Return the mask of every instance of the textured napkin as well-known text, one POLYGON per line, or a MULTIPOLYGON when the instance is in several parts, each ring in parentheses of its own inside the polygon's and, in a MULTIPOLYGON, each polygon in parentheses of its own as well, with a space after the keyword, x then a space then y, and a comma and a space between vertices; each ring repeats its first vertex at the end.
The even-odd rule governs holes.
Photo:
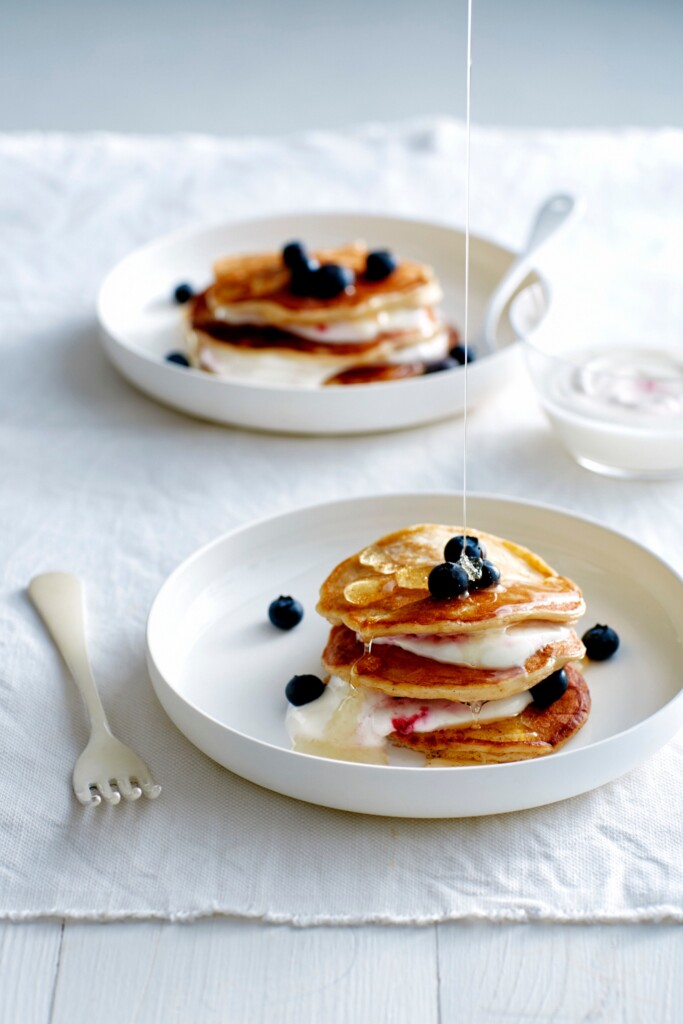
MULTIPOLYGON (((416 214, 464 223, 464 129, 454 121, 436 120, 279 140, 18 135, 0 138, 0 535, 5 584, 0 607, 0 915, 18 919, 49 915, 83 918, 155 917, 182 919, 217 913, 300 923, 447 920, 683 920, 681 737, 629 775, 593 793, 551 807, 491 818, 434 822, 374 819, 307 806, 255 787, 213 764, 178 733, 158 706, 144 667, 144 624, 151 601, 169 571, 201 544, 235 525, 302 504, 372 491, 457 488, 460 484, 461 420, 396 434, 354 439, 314 439, 262 436, 200 423, 164 409, 131 389, 106 362, 97 342, 93 300, 101 277, 125 252, 165 231, 202 221, 306 209, 343 209, 416 214), (159 801, 83 810, 72 795, 68 778, 87 733, 80 701, 24 592, 33 574, 64 567, 88 580, 92 661, 114 729, 147 760, 165 789, 159 801)), ((535 133, 477 129, 473 138, 472 230, 519 247, 538 202, 555 189, 576 189, 587 195, 589 215, 543 262, 555 290, 555 314, 590 341, 611 334, 648 342, 680 328, 683 314, 679 274, 683 202, 683 132, 535 133)), ((680 530, 683 483, 638 484, 591 477, 562 453, 540 413, 520 367, 505 392, 470 417, 471 489, 557 503, 633 532, 683 569, 680 530)))

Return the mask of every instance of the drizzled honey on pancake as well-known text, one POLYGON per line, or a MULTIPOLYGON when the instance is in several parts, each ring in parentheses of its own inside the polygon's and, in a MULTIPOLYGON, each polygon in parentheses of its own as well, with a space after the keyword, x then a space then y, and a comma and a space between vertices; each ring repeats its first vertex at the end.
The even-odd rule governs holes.
POLYGON ((474 585, 454 599, 436 600, 429 588, 430 572, 443 560, 445 544, 462 532, 458 527, 421 523, 385 536, 339 564, 322 584, 317 610, 333 625, 322 659, 329 676, 326 692, 310 708, 289 709, 288 722, 295 749, 331 756, 386 764, 399 748, 429 764, 475 764, 500 763, 547 755, 569 740, 583 726, 590 709, 590 694, 576 662, 584 656, 584 647, 573 627, 585 608, 579 586, 550 567, 540 556, 516 543, 478 530, 475 535, 501 574, 495 585, 479 589, 474 585))
POLYGON ((428 579, 431 569, 443 559, 443 551, 448 540, 462 531, 460 527, 421 523, 389 534, 338 565, 322 585, 317 611, 333 624, 342 623, 367 641, 377 636, 407 633, 423 634, 456 633, 502 627, 526 620, 576 621, 586 609, 580 590, 573 581, 556 573, 537 555, 522 546, 481 531, 476 534, 485 543, 489 557, 501 573, 500 583, 495 588, 477 591, 451 602, 436 602, 429 596, 428 579))
POLYGON ((354 685, 361 685, 384 692, 393 697, 399 697, 455 700, 465 702, 496 700, 525 691, 574 659, 580 659, 584 652, 583 644, 573 630, 567 630, 567 636, 546 644, 527 658, 522 664, 503 669, 480 668, 459 664, 444 664, 436 660, 416 655, 397 646, 386 646, 375 643, 368 649, 347 626, 339 625, 332 628, 322 659, 327 672, 339 675, 354 685))
POLYGON ((445 358, 458 339, 455 330, 442 322, 436 309, 443 293, 430 266, 403 258, 383 280, 370 280, 365 272, 369 251, 365 243, 358 242, 338 248, 319 250, 310 254, 311 261, 344 268, 352 274, 353 283, 330 298, 298 294, 292 286, 292 271, 285 265, 282 252, 225 257, 214 265, 215 282, 186 305, 186 321, 190 360, 195 366, 220 375, 304 386, 369 383, 418 375, 445 358))

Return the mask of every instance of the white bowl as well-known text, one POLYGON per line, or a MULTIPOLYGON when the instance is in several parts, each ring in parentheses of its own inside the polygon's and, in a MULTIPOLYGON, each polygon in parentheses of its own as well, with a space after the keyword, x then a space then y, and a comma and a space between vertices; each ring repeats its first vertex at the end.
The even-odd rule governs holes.
MULTIPOLYGON (((354 434, 405 428, 459 414, 464 410, 464 370, 460 368, 401 381, 344 387, 295 388, 232 381, 164 362, 164 354, 184 347, 179 307, 169 299, 175 284, 187 280, 199 288, 208 284, 214 259, 229 253, 277 249, 287 240, 297 236, 313 247, 338 245, 358 238, 434 266, 444 290, 443 314, 462 332, 464 316, 464 234, 450 227, 415 220, 354 214, 301 214, 198 228, 168 236, 129 255, 111 271, 101 286, 97 306, 105 352, 119 371, 136 387, 164 404, 205 419, 262 430, 308 434, 354 434)), ((471 237, 470 337, 475 337, 490 295, 516 254, 482 238, 471 237)), ((468 406, 474 406, 491 396, 508 380, 517 356, 516 336, 507 320, 502 321, 499 350, 471 364, 468 371, 468 406)), ((548 302, 548 285, 537 275, 532 275, 548 302)))
POLYGON ((585 468, 605 475, 636 479, 664 479, 683 475, 683 346, 679 339, 676 344, 645 345, 624 337, 587 339, 568 334, 545 319, 546 297, 533 285, 516 297, 511 308, 510 317, 520 335, 525 337, 524 350, 528 369, 540 403, 561 444, 576 461, 585 468))
POLYGON ((527 544, 582 587, 587 605, 586 626, 607 622, 619 632, 622 645, 613 660, 586 669, 593 705, 587 724, 561 751, 539 759, 510 764, 464 767, 407 767, 354 764, 291 751, 285 727, 285 683, 295 673, 320 671, 320 657, 330 626, 314 612, 319 585, 336 563, 388 531, 415 522, 459 522, 462 499, 451 494, 408 494, 359 498, 306 508, 241 528, 208 545, 184 562, 163 585, 150 612, 147 634, 148 665, 157 696, 173 722, 200 750, 235 773, 276 792, 333 808, 374 814, 421 818, 482 815, 522 809, 558 801, 600 786, 629 770, 673 737, 683 723, 683 699, 680 654, 683 637, 683 581, 670 567, 637 543, 599 524, 549 507, 474 495, 468 499, 469 521, 475 527, 527 544), (288 633, 277 632, 267 621, 267 605, 280 593, 295 595, 307 610, 301 625, 288 633))

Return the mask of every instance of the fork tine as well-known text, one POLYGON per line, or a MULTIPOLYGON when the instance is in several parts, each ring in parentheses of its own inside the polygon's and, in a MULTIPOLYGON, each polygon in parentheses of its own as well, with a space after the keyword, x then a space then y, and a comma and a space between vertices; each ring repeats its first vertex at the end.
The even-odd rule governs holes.
POLYGON ((121 798, 121 794, 112 789, 108 781, 101 781, 97 783, 97 788, 104 800, 113 805, 119 804, 121 798))
POLYGON ((122 797, 128 801, 134 801, 141 797, 142 791, 140 787, 136 785, 132 785, 130 780, 126 777, 121 777, 116 779, 116 785, 122 797))
POLYGON ((162 787, 154 783, 148 768, 144 765, 139 768, 137 775, 137 780, 145 796, 149 799, 155 799, 160 795, 162 787))
POLYGON ((74 791, 77 798, 81 804, 85 806, 90 805, 95 806, 101 804, 101 796, 97 793, 93 793, 89 787, 84 787, 76 788, 74 785, 74 791))

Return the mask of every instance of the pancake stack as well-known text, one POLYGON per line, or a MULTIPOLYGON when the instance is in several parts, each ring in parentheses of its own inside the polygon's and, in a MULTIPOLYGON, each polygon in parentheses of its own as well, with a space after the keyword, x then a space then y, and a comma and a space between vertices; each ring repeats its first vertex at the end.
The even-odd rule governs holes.
POLYGON ((314 387, 325 385, 366 383, 418 375, 447 356, 458 336, 440 320, 435 308, 443 295, 431 267, 407 260, 397 261, 387 253, 379 253, 390 260, 385 276, 378 280, 368 274, 369 247, 359 242, 342 247, 306 254, 307 266, 333 269, 347 276, 337 294, 303 294, 283 252, 228 257, 215 263, 215 282, 185 305, 189 357, 193 366, 229 378, 314 387))
POLYGON ((339 564, 322 585, 318 610, 332 625, 322 662, 330 675, 324 695, 309 706, 292 710, 290 728, 296 748, 335 757, 384 763, 398 748, 418 753, 429 764, 473 765, 511 762, 548 755, 566 743, 585 723, 591 706, 587 685, 576 663, 586 651, 573 626, 586 609, 580 590, 571 580, 556 573, 536 554, 514 543, 480 531, 470 531, 465 554, 471 544, 501 574, 498 581, 483 587, 474 579, 478 559, 460 558, 472 582, 458 597, 440 599, 430 594, 430 573, 443 559, 447 543, 463 529, 423 523, 386 536, 339 564))

